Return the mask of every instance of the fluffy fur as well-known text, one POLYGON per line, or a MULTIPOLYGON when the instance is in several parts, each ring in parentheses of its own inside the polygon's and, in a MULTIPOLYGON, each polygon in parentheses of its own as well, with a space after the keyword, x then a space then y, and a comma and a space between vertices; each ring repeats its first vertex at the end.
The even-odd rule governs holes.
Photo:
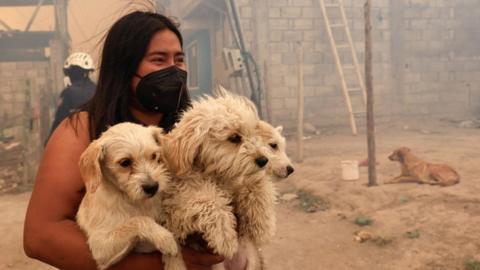
MULTIPOLYGON (((271 179, 285 178, 289 176, 294 170, 290 160, 286 154, 286 139, 281 135, 282 127, 275 128, 266 122, 258 121, 256 129, 256 134, 260 139, 264 147, 263 152, 269 160, 266 166, 266 171, 260 171, 254 174, 243 176, 227 185, 220 186, 230 191, 232 198, 235 213, 238 219, 238 230, 240 246, 244 251, 247 258, 247 263, 246 270, 264 270, 265 266, 260 247, 272 239, 276 229, 275 207, 276 201, 276 190, 271 179)), ((218 264, 214 270, 222 270, 225 268, 218 264)))
MULTIPOLYGON (((248 239, 242 238, 239 243, 240 247, 243 251, 243 256, 245 256, 247 260, 245 270, 262 270, 266 269, 264 259, 260 248, 259 248, 250 241, 248 239)), ((225 265, 221 264, 217 264, 219 265, 216 265, 211 269, 216 270, 226 270, 226 269, 225 265)))
POLYGON ((257 132, 266 148, 266 156, 269 160, 267 165, 268 173, 278 178, 285 178, 295 171, 294 170, 292 163, 286 153, 286 139, 282 135, 283 126, 279 126, 275 128, 268 123, 264 121, 258 121, 256 133, 257 132))
POLYGON ((88 238, 88 243, 94 257, 100 269, 105 269, 117 262, 127 254, 131 249, 135 248, 139 251, 152 251, 147 247, 151 245, 165 255, 176 255, 178 251, 177 244, 172 233, 155 222, 159 219, 161 201, 160 190, 165 189, 168 185, 170 178, 161 159, 160 139, 162 135, 162 129, 154 127, 145 127, 131 123, 122 123, 109 128, 101 137, 90 144, 80 158, 80 171, 86 187, 86 193, 80 205, 77 215, 77 222, 88 238))
POLYGON ((272 178, 279 179, 285 178, 295 171, 286 153, 286 140, 281 134, 282 130, 281 126, 275 128, 266 122, 260 120, 257 125, 257 133, 266 148, 265 153, 269 161, 267 165, 267 170, 265 175, 257 174, 258 177, 244 177, 244 182, 242 186, 234 197, 238 201, 234 204, 237 208, 236 212, 239 218, 239 228, 240 244, 247 256, 247 263, 246 270, 265 270, 265 265, 260 247, 272 239, 276 230, 276 221, 274 205, 276 204, 277 193, 275 187, 272 182, 272 178))
POLYGON ((241 181, 242 177, 264 172, 268 160, 265 155, 265 147, 256 132, 256 128, 259 121, 257 110, 249 100, 243 97, 226 94, 215 98, 211 97, 205 97, 193 103, 191 108, 184 113, 181 120, 171 132, 163 137, 164 155, 169 169, 174 175, 172 187, 167 193, 172 194, 163 201, 163 206, 165 220, 164 225, 173 231, 179 242, 185 242, 187 236, 194 234, 201 234, 211 250, 228 258, 232 257, 238 248, 237 220, 234 214, 235 210, 232 186, 241 181))
MULTIPOLYGON (((216 183, 211 178, 205 177, 198 173, 192 172, 193 173, 174 179, 169 189, 165 191, 165 198, 162 203, 162 215, 163 225, 172 231, 177 240, 182 244, 187 245, 187 237, 194 235, 200 235, 214 253, 220 254, 226 257, 230 258, 234 255, 238 248, 238 238, 236 230, 236 220, 231 205, 231 201, 228 195, 217 187, 216 183)), ((165 268, 169 270, 186 270, 182 257, 179 253, 177 256, 164 256, 165 268)))
POLYGON ((219 98, 205 97, 192 104, 192 108, 186 111, 179 122, 171 133, 165 136, 165 157, 170 168, 178 177, 189 173, 193 170, 202 172, 203 175, 212 175, 221 177, 225 179, 231 179, 244 174, 253 173, 261 169, 254 160, 265 158, 260 149, 260 142, 255 136, 255 129, 259 119, 255 106, 250 101, 243 97, 228 95, 219 98))
POLYGON ((398 161, 401 165, 401 175, 398 176, 385 183, 414 182, 433 185, 450 186, 459 183, 460 178, 457 172, 449 166, 445 164, 433 164, 425 162, 414 155, 408 147, 401 147, 393 152, 388 158, 392 161, 398 161))
MULTIPOLYGON (((233 95, 221 90, 216 98, 206 97, 192 104, 192 108, 185 112, 181 120, 170 134, 163 137, 164 155, 169 168, 175 175, 169 197, 162 203, 166 219, 165 226, 173 231, 180 241, 184 242, 187 236, 191 234, 200 233, 212 251, 230 258, 237 250, 239 241, 253 247, 266 243, 273 237, 275 230, 275 216, 274 212, 276 192, 268 172, 284 178, 294 171, 285 152, 285 139, 280 135, 281 128, 275 129, 267 123, 259 120, 257 111, 253 103, 243 97, 233 95)), ((249 252, 259 258, 258 252, 249 252)))

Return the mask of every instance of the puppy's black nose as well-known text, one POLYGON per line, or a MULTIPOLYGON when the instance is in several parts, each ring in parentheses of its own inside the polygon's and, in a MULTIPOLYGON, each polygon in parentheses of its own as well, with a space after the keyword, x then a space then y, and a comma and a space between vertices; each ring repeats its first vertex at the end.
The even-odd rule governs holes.
POLYGON ((287 168, 287 176, 293 173, 294 172, 294 168, 292 166, 288 165, 287 168))
POLYGON ((158 191, 159 185, 158 183, 153 183, 155 184, 146 184, 142 185, 142 188, 145 193, 150 197, 153 197, 156 193, 158 191))
POLYGON ((255 158, 255 163, 261 168, 265 166, 268 162, 268 159, 266 157, 262 156, 260 157, 256 159, 255 158))

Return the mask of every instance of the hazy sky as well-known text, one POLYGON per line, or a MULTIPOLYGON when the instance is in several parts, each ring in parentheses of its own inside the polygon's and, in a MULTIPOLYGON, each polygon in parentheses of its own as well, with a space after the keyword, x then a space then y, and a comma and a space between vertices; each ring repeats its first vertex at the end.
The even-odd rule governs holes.
MULTIPOLYGON (((69 0, 68 16, 69 32, 70 30, 72 51, 83 51, 92 54, 95 60, 97 59, 97 49, 96 45, 101 37, 102 37, 115 20, 128 11, 130 4, 134 1, 122 0, 69 0)), ((12 29, 24 30, 34 10, 34 7, 20 7, 16 8, 0 8, 0 18, 9 25, 12 29)), ((54 26, 53 9, 51 6, 43 6, 40 10, 30 30, 46 31, 53 30, 54 26)), ((4 27, 0 25, 2 31, 4 27)))

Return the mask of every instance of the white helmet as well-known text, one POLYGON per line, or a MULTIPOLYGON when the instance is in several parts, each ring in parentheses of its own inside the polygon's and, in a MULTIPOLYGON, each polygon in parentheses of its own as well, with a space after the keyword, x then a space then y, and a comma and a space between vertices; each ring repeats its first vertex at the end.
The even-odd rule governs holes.
POLYGON ((72 66, 77 66, 83 69, 88 70, 94 70, 93 60, 89 54, 81 52, 77 52, 72 54, 65 60, 64 65, 64 69, 68 69, 72 66))

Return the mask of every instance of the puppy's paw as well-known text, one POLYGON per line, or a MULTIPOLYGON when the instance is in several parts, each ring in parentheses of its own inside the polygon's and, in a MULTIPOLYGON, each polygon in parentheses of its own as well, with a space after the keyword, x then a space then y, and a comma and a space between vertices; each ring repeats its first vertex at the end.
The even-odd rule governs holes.
POLYGON ((232 229, 233 230, 225 230, 218 234, 214 235, 211 239, 207 239, 210 247, 217 253, 229 259, 233 257, 238 250, 238 237, 236 232, 232 229))
POLYGON ((110 265, 110 264, 102 262, 97 262, 97 266, 99 270, 103 270, 107 269, 110 265))
MULTIPOLYGON (((268 243, 274 237, 276 230, 276 218, 274 214, 269 215, 265 214, 256 218, 239 218, 239 237, 244 237, 253 241, 255 244, 260 246, 268 243)), ((268 212, 273 213, 273 211, 265 211, 266 214, 268 212)))
POLYGON ((164 265, 164 269, 171 270, 187 270, 187 268, 183 259, 181 252, 180 252, 175 256, 162 256, 162 258, 164 265))
POLYGON ((273 227, 269 227, 264 230, 258 230, 254 231, 250 234, 250 238, 258 245, 264 245, 270 242, 273 238, 275 234, 275 228, 273 227))
POLYGON ((174 235, 170 232, 166 230, 156 235, 155 239, 154 244, 157 250, 158 250, 163 254, 171 256, 176 256, 179 251, 179 246, 175 240, 174 235))

